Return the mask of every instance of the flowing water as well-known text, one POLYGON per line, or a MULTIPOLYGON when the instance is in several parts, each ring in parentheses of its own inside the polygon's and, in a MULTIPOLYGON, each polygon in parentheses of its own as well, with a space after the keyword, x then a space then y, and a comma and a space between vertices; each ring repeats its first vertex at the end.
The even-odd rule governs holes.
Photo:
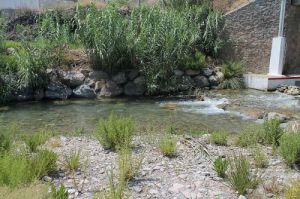
POLYGON ((254 109, 286 113, 300 118, 300 104, 299 99, 286 95, 278 93, 270 93, 252 90, 245 90, 243 91, 214 91, 206 94, 205 101, 189 100, 167 99, 125 99, 103 100, 74 100, 62 101, 40 102, 30 102, 14 104, 0 109, 0 125, 16 124, 26 131, 32 131, 44 127, 49 126, 63 132, 68 132, 79 128, 89 131, 93 130, 100 118, 105 118, 112 112, 125 114, 133 116, 138 126, 142 128, 149 128, 156 131, 160 131, 167 126, 173 125, 183 130, 218 130, 222 129, 234 132, 249 125, 257 124, 255 120, 251 119, 244 114, 245 109, 254 109), (234 108, 226 110, 217 107, 223 103, 233 105, 234 108))

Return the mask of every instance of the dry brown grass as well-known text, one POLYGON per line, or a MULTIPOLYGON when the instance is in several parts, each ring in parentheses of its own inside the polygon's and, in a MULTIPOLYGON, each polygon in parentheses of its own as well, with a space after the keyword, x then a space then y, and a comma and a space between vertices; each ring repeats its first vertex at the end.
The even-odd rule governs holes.
POLYGON ((49 198, 48 187, 45 185, 38 184, 34 184, 27 187, 18 188, 16 189, 12 189, 5 187, 0 187, 0 198, 17 199, 44 199, 49 198))

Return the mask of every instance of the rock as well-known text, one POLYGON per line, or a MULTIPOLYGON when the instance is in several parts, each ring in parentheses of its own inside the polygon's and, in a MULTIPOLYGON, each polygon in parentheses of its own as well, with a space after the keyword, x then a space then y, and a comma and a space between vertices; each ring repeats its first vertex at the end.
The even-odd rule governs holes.
POLYGON ((7 48, 5 51, 7 55, 11 55, 15 53, 17 51, 13 48, 7 48))
POLYGON ((72 90, 65 85, 58 81, 50 81, 48 85, 47 86, 45 93, 45 97, 49 99, 66 99, 70 97, 72 93, 72 90))
POLYGON ((209 77, 209 82, 211 86, 217 86, 219 84, 218 77, 217 79, 216 75, 213 75, 209 77))
POLYGON ((272 193, 267 193, 266 196, 267 198, 271 198, 275 195, 272 193))
POLYGON ((84 84, 80 86, 73 90, 73 93, 75 97, 84 98, 92 98, 96 97, 96 95, 93 89, 90 88, 90 86, 84 84))
POLYGON ((196 70, 189 69, 185 71, 185 74, 189 76, 196 76, 200 74, 200 71, 196 70))
POLYGON ((43 99, 45 95, 45 94, 43 89, 37 89, 39 90, 35 90, 33 94, 34 100, 39 101, 43 99))
POLYGON ((89 78, 95 81, 106 80, 110 79, 109 78, 108 74, 102 71, 93 71, 89 73, 89 78))
MULTIPOLYGON (((91 88, 95 87, 96 81, 92 79, 88 78, 86 78, 84 82, 84 84, 85 84, 91 87, 91 88)), ((99 80, 102 81, 106 81, 104 80, 99 80)))
POLYGON ((49 76, 50 81, 59 81, 60 77, 59 79, 59 74, 57 70, 55 69, 50 68, 46 69, 46 74, 48 78, 49 76))
POLYGON ((123 89, 117 85, 114 81, 107 81, 105 85, 102 88, 100 93, 99 94, 100 97, 113 97, 121 95, 123 93, 123 89))
POLYGON ((180 193, 181 190, 184 189, 185 186, 183 185, 184 184, 174 183, 171 188, 168 189, 169 192, 174 193, 180 193))
POLYGON ((34 93, 32 89, 28 87, 23 87, 25 88, 21 88, 19 89, 14 93, 12 98, 14 99, 12 100, 21 101, 26 101, 31 100, 35 97, 33 97, 34 93))
POLYGON ((95 84, 95 91, 96 93, 100 92, 103 87, 105 86, 106 82, 105 80, 99 80, 101 81, 97 81, 95 84))
POLYGON ((76 190, 77 189, 68 189, 68 193, 71 194, 75 194, 76 190))
POLYGON ((269 120, 276 119, 280 121, 280 123, 282 123, 288 120, 288 117, 282 114, 274 112, 271 112, 267 114, 266 119, 269 120))
POLYGON ((186 91, 194 87, 195 86, 195 82, 190 76, 184 75, 186 76, 182 76, 178 81, 177 85, 177 89, 180 91, 186 91))
POLYGON ((184 72, 178 69, 175 69, 174 71, 174 75, 180 77, 184 75, 184 72))
POLYGON ((137 77, 138 77, 139 73, 139 71, 137 70, 131 70, 128 75, 129 80, 132 81, 137 77))
POLYGON ((126 72, 119 72, 119 73, 113 76, 112 79, 112 80, 118 84, 123 84, 127 82, 127 77, 125 73, 126 72))
POLYGON ((201 88, 208 87, 210 85, 208 79, 204 76, 199 75, 195 77, 194 80, 196 84, 197 87, 201 88))
POLYGON ((52 178, 48 176, 45 176, 41 179, 46 182, 51 182, 52 180, 52 178))
POLYGON ((72 88, 75 88, 79 86, 84 83, 85 78, 84 74, 80 73, 82 72, 76 71, 62 71, 61 74, 61 82, 66 85, 67 85, 72 88))
POLYGON ((286 94, 293 95, 300 95, 300 87, 294 86, 289 86, 287 90, 285 92, 286 94))
POLYGON ((145 90, 145 86, 138 86, 140 85, 133 83, 135 82, 129 82, 125 85, 124 90, 124 94, 128 96, 140 96, 144 94, 145 90))
POLYGON ((223 72, 219 71, 218 70, 215 74, 215 77, 218 83, 218 84, 224 81, 224 76, 223 72))
POLYGON ((214 71, 212 69, 208 68, 204 68, 202 71, 203 75, 207 77, 208 77, 212 75, 214 71))
POLYGON ((80 72, 86 77, 88 77, 90 72, 92 72, 90 70, 86 69, 81 69, 80 72))
POLYGON ((241 195, 237 198, 240 199, 247 199, 245 196, 241 195))

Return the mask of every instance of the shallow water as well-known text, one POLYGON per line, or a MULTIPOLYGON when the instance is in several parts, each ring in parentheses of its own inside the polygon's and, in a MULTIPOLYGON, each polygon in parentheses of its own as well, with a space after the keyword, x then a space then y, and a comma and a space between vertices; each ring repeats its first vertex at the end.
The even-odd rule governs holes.
POLYGON ((20 103, 8 106, 0 112, 0 125, 6 125, 12 123, 16 124, 26 131, 30 131, 49 126, 63 132, 68 132, 80 128, 90 131, 94 129, 98 120, 107 117, 112 111, 133 116, 138 127, 160 131, 167 126, 174 125, 182 131, 195 130, 215 130, 222 129, 235 132, 242 128, 255 124, 255 121, 249 119, 237 111, 225 111, 216 106, 224 103, 237 104, 241 107, 251 107, 260 109, 267 109, 280 112, 287 111, 294 115, 299 115, 300 107, 299 100, 287 95, 249 90, 236 92, 220 91, 209 92, 203 102, 195 100, 171 100, 135 99, 93 100, 76 100, 43 102, 34 102, 20 103))

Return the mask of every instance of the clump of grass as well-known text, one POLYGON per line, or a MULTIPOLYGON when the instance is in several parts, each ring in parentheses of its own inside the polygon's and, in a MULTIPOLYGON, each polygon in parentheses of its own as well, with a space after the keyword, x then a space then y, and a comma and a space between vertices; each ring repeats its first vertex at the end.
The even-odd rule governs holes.
POLYGON ((31 163, 31 167, 33 175, 37 178, 39 178, 43 176, 48 175, 52 173, 57 170, 57 166, 56 162, 57 160, 57 156, 54 152, 46 150, 41 150, 32 158, 31 163))
POLYGON ((245 85, 242 77, 243 73, 243 67, 241 63, 237 62, 226 62, 223 66, 224 80, 219 86, 219 88, 226 89, 240 89, 245 88, 245 85))
POLYGON ((212 143, 217 144, 215 145, 225 146, 227 145, 228 133, 226 132, 214 132, 212 133, 210 138, 212 143))
POLYGON ((256 128, 247 128, 238 134, 235 141, 235 144, 241 147, 246 147, 257 144, 259 140, 258 136, 260 129, 256 128))
POLYGON ((265 154, 264 154, 259 146, 258 146, 254 148, 253 151, 253 155, 255 166, 259 168, 266 168, 267 166, 267 158, 265 154))
POLYGON ((285 192, 284 197, 285 195, 285 199, 295 199, 300 198, 300 181, 298 181, 294 183, 290 186, 289 186, 285 192))
POLYGON ((261 135, 260 136, 261 140, 263 144, 269 144, 275 146, 273 147, 278 147, 279 145, 279 141, 284 132, 280 127, 280 121, 277 119, 272 119, 270 120, 266 120, 263 125, 263 129, 264 129, 261 135))
POLYGON ((10 149, 12 141, 10 136, 9 135, 4 133, 0 133, 0 152, 7 151, 10 149))
POLYGON ((230 168, 228 174, 228 178, 229 182, 233 188, 235 190, 240 194, 245 194, 247 189, 250 188, 254 188, 257 184, 257 179, 256 179, 251 175, 250 170, 250 166, 248 161, 245 157, 241 156, 234 156, 230 163, 230 168))
POLYGON ((76 171, 80 166, 80 151, 74 151, 69 154, 64 156, 64 167, 70 171, 76 171))
POLYGON ((281 137, 280 141, 279 152, 280 154, 288 165, 291 166, 295 165, 300 163, 300 134, 286 133, 281 137))
POLYGON ((107 120, 100 120, 98 124, 96 132, 96 136, 99 141, 103 146, 104 148, 108 149, 115 150, 121 147, 129 148, 129 144, 130 145, 133 138, 134 126, 134 122, 132 118, 133 117, 130 117, 118 116, 112 113, 107 120))
POLYGON ((228 160, 221 157, 217 157, 219 158, 216 158, 213 164, 214 168, 214 169, 217 173, 218 176, 224 178, 226 177, 226 172, 228 168, 229 164, 229 161, 228 160))
POLYGON ((139 174, 142 163, 142 158, 133 157, 131 149, 123 148, 118 152, 119 154, 118 158, 119 174, 119 180, 122 181, 129 181, 139 174))
POLYGON ((164 156, 170 157, 174 157, 176 155, 177 147, 176 145, 177 141, 175 138, 170 135, 167 135, 163 137, 159 144, 159 146, 160 150, 164 156))
POLYGON ((39 146, 43 144, 48 140, 49 136, 46 131, 44 132, 40 132, 29 135, 25 135, 24 137, 24 141, 29 148, 30 151, 33 152, 37 152, 39 146))
POLYGON ((53 185, 52 184, 51 191, 51 197, 54 199, 68 199, 69 195, 68 192, 63 184, 62 183, 58 189, 53 185))

